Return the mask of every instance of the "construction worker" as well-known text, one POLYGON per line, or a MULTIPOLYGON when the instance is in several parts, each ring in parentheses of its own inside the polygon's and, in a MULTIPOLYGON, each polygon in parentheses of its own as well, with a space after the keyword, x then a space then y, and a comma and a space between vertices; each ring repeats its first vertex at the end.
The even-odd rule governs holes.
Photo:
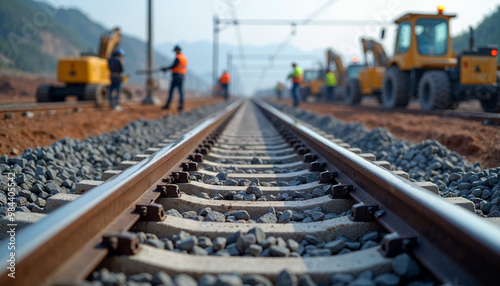
POLYGON ((226 71, 225 70, 219 79, 219 83, 221 87, 222 93, 225 101, 227 101, 229 97, 229 90, 228 90, 231 78, 229 73, 226 71))
POLYGON ((329 69, 327 69, 326 72, 325 76, 324 81, 326 88, 326 97, 327 101, 329 101, 333 100, 334 89, 337 84, 337 79, 334 73, 329 69))
POLYGON ((276 91, 278 99, 280 100, 282 99, 282 95, 284 87, 282 83, 279 80, 276 87, 276 91))
POLYGON ((125 52, 123 49, 119 49, 113 53, 112 57, 108 60, 108 64, 110 72, 110 76, 111 84, 109 89, 109 93, 110 109, 121 110, 121 108, 119 105, 119 97, 121 89, 122 75, 124 68, 123 57, 125 56, 125 52), (113 97, 113 93, 116 89, 116 95, 113 97))
POLYGON ((169 108, 173 95, 174 88, 178 89, 180 96, 178 110, 182 112, 184 99, 183 84, 184 80, 187 69, 187 59, 185 55, 181 53, 182 48, 178 45, 176 45, 173 50, 176 54, 176 58, 174 62, 171 66, 167 67, 160 68, 161 71, 165 72, 171 69, 172 73, 172 79, 169 91, 169 96, 165 106, 164 105, 163 109, 169 109, 169 108))
POLYGON ((294 107, 298 107, 300 98, 300 83, 302 82, 303 76, 303 72, 301 68, 296 64, 298 63, 293 62, 292 65, 293 71, 287 77, 292 79, 293 86, 292 87, 292 94, 294 101, 294 107))

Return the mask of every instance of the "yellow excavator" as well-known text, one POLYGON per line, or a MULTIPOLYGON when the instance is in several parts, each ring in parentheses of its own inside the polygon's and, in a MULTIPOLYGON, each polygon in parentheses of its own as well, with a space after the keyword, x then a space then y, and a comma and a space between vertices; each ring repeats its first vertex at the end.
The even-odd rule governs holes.
POLYGON ((304 71, 303 80, 300 85, 300 90, 302 101, 306 101, 308 96, 312 95, 317 97, 318 100, 321 95, 322 89, 324 83, 324 71, 321 69, 306 69, 304 71))
POLYGON ((347 80, 344 95, 344 102, 348 105, 356 105, 360 103, 363 96, 368 95, 375 95, 379 101, 381 96, 383 79, 388 61, 385 51, 381 44, 371 39, 362 38, 361 40, 363 48, 365 63, 361 69, 359 69, 357 77, 352 77, 347 80))
POLYGON ((437 14, 422 14, 408 13, 399 18, 395 22, 398 26, 395 48, 395 55, 388 61, 387 70, 383 78, 382 101, 383 106, 389 109, 407 106, 411 98, 418 98, 422 109, 425 110, 454 108, 461 101, 471 98, 479 99, 485 112, 500 112, 498 81, 497 76, 497 56, 498 50, 496 46, 490 46, 474 49, 472 36, 470 49, 462 52, 456 58, 452 49, 452 40, 449 34, 449 21, 456 16, 443 14, 444 7, 439 5, 437 14))
POLYGON ((109 90, 110 80, 110 73, 108 65, 108 60, 119 46, 121 39, 120 28, 115 28, 101 36, 100 43, 97 55, 89 55, 83 54, 79 57, 75 57, 61 58, 58 63, 57 70, 57 80, 65 85, 64 86, 46 85, 41 86, 37 89, 36 96, 38 102, 44 102, 65 101, 66 96, 72 95, 77 96, 79 100, 95 101, 97 105, 101 105, 105 102, 109 90))
POLYGON ((334 98, 343 98, 346 88, 346 84, 349 80, 354 79, 358 77, 359 73, 364 67, 363 65, 359 64, 356 58, 353 58, 352 62, 346 68, 343 63, 341 57, 336 53, 332 50, 330 48, 327 52, 327 68, 334 72, 336 76, 337 80, 337 85, 335 89, 335 93, 334 98))

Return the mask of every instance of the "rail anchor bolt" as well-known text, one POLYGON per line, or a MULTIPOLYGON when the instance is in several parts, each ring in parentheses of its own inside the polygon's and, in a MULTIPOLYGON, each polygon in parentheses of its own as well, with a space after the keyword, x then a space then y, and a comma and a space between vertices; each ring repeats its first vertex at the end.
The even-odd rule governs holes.
POLYGON ((337 180, 336 182, 336 177, 338 177, 338 173, 337 172, 333 172, 325 171, 320 173, 319 183, 322 184, 338 184, 337 180))
POLYGON ((134 233, 130 232, 123 232, 113 235, 104 235, 102 243, 109 249, 112 254, 119 255, 132 255, 136 254, 139 250, 140 245, 138 236, 134 233))
POLYGON ((410 236, 403 236, 397 233, 393 232, 394 233, 387 234, 383 239, 381 245, 380 251, 384 256, 389 257, 394 257, 398 255, 403 253, 408 252, 415 248, 417 244, 417 237, 409 235, 410 236))
POLYGON ((163 206, 159 204, 153 203, 145 205, 138 204, 136 207, 135 212, 140 214, 142 220, 151 221, 163 221, 165 217, 165 212, 163 206))
POLYGON ((350 198, 350 194, 354 189, 353 185, 341 184, 337 184, 339 185, 333 185, 331 188, 331 198, 334 199, 346 199, 350 198))
POLYGON ((365 204, 361 203, 359 203, 352 206, 351 211, 350 219, 354 221, 363 222, 373 221, 375 218, 375 212, 379 210, 379 205, 372 204, 370 205, 365 204))

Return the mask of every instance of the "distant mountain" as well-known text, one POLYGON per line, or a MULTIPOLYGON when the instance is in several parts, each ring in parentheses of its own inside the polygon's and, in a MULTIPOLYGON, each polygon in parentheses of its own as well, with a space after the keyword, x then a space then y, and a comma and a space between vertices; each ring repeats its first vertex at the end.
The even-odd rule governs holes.
MULTIPOLYGON (((500 49, 500 6, 498 6, 496 11, 489 15, 485 17, 482 21, 474 30, 475 46, 478 47, 483 47, 490 44, 497 45, 500 49)), ((465 49, 469 49, 469 31, 465 31, 460 35, 453 38, 453 48, 459 52, 465 49)))
MULTIPOLYGON (((75 9, 57 9, 45 3, 31 0, 11 0, 7 1, 0 1, 0 70, 6 69, 46 75, 55 77, 58 58, 69 56, 79 56, 81 52, 92 52, 96 54, 101 35, 109 30, 89 19, 85 14, 75 9)), ((125 64, 126 73, 131 75, 130 82, 143 84, 145 80, 144 76, 136 76, 135 71, 146 69, 146 43, 140 40, 126 35, 122 32, 122 39, 120 47, 126 51, 125 64)), ((200 91, 208 89, 207 84, 200 80, 195 84, 186 82, 186 89, 200 91)), ((166 65, 171 62, 171 57, 156 53, 155 58, 156 66, 166 65)), ((200 78, 192 72, 190 76, 193 80, 200 78)))

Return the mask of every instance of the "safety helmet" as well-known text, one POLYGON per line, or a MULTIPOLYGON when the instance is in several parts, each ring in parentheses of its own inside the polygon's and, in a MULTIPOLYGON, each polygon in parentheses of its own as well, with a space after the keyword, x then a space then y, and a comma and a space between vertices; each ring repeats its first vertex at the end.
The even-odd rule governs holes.
POLYGON ((125 51, 124 50, 120 48, 120 50, 119 48, 116 52, 117 55, 119 55, 125 56, 125 51))
POLYGON ((182 50, 181 46, 180 45, 176 45, 173 50, 174 51, 180 50, 178 51, 182 50))

